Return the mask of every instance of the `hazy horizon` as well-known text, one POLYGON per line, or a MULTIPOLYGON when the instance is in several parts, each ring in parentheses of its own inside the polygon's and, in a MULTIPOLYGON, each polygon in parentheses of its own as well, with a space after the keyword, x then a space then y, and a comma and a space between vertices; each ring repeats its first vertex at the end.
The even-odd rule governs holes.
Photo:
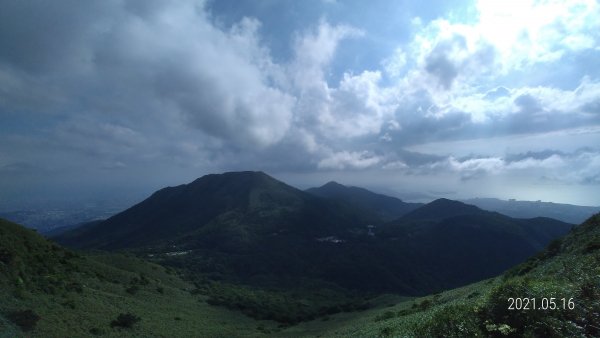
POLYGON ((307 1, 49 1, 5 1, 0 4, 0 211, 10 205, 86 203, 98 200, 136 202, 163 187, 188 183, 205 174, 257 169, 300 189, 317 186, 332 180, 413 201, 444 197, 454 199, 488 197, 600 206, 600 18, 598 1, 468 1, 460 4, 441 1, 420 2, 315 0, 307 1))

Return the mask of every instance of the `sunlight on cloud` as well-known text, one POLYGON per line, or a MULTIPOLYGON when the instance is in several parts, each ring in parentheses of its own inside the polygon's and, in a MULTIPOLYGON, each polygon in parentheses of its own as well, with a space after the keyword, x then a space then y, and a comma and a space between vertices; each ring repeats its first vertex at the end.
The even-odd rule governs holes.
POLYGON ((600 25, 599 13, 600 7, 595 0, 569 1, 537 1, 531 0, 507 1, 481 0, 476 3, 479 14, 477 30, 481 32, 482 37, 494 44, 501 54, 505 64, 505 71, 526 66, 532 63, 554 61, 562 57, 565 50, 576 50, 593 47, 595 41, 597 42, 600 25))

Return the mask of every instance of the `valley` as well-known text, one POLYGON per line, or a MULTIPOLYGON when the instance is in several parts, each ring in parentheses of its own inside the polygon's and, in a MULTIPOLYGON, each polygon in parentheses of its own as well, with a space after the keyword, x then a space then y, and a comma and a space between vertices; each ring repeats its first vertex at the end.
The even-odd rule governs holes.
MULTIPOLYGON (((61 336, 74 320, 80 336, 156 335, 178 329, 178 336, 193 336, 193 332, 204 332, 208 336, 319 336, 388 336, 418 332, 435 334, 438 321, 465 321, 465 329, 495 335, 487 328, 509 326, 516 331, 531 329, 512 322, 503 323, 490 308, 500 306, 499 292, 510 293, 515 282, 522 292, 528 292, 529 283, 543 285, 556 267, 565 262, 593 280, 593 270, 578 261, 597 259, 595 217, 579 227, 549 218, 517 219, 452 200, 440 199, 424 205, 406 203, 394 198, 337 184, 301 191, 260 172, 233 172, 206 176, 186 185, 162 189, 147 199, 105 221, 93 222, 62 233, 52 239, 70 249, 65 249, 13 223, 3 221, 3 313, 3 331, 17 333, 21 331, 46 336, 61 336), (19 321, 18 316, 33 317, 32 324, 19 321), (591 244, 580 244, 577 239, 587 235, 591 244), (132 321, 119 326, 119 314, 132 316, 120 319, 132 321), (468 308, 478 309, 471 319, 464 311, 468 308), (89 307, 97 309, 92 313, 82 312, 89 307), (33 314, 16 309, 32 309, 33 314)), ((562 291, 554 283, 552 294, 583 292, 571 286, 562 291)), ((566 279, 571 274, 564 270, 555 276, 566 279)))

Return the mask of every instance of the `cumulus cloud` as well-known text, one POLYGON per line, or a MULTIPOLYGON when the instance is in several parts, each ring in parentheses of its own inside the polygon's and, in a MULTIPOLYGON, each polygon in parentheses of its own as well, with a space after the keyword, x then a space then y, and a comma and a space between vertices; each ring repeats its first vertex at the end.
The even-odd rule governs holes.
POLYGON ((600 125, 600 77, 598 59, 600 35, 599 3, 581 0, 569 2, 543 1, 500 2, 480 0, 470 10, 477 15, 467 19, 457 14, 434 19, 406 18, 405 39, 386 41, 383 50, 372 50, 378 59, 365 61, 347 51, 340 58, 340 46, 375 46, 382 35, 367 23, 355 27, 334 16, 321 15, 287 35, 266 33, 261 19, 241 16, 229 21, 211 12, 205 1, 119 1, 83 2, 66 0, 57 2, 33 1, 11 1, 0 4, 0 117, 7 122, 0 125, 0 165, 7 170, 21 163, 62 170, 71 165, 73 171, 88 167, 135 172, 156 163, 184 168, 190 172, 253 169, 288 171, 382 170, 410 175, 434 175, 445 171, 466 180, 525 172, 551 180, 594 183, 598 181, 596 151, 564 152, 480 152, 466 156, 453 151, 431 154, 405 150, 424 143, 495 139, 494 148, 502 147, 501 137, 534 134, 600 125), (270 50, 274 46, 288 46, 284 52, 270 50))
POLYGON ((365 151, 359 152, 354 152, 340 151, 332 154, 318 163, 318 167, 324 169, 335 169, 339 170, 346 169, 363 169, 371 167, 381 162, 381 158, 375 155, 365 151))
POLYGON ((298 36, 294 44, 295 57, 290 70, 296 87, 306 90, 314 87, 319 88, 323 88, 324 74, 325 68, 329 65, 333 58, 339 44, 343 39, 363 36, 364 32, 352 27, 346 25, 332 26, 326 21, 322 19, 315 29, 309 30, 298 36))
POLYGON ((407 54, 401 47, 397 47, 391 56, 385 59, 381 62, 384 69, 389 76, 394 77, 398 77, 403 74, 403 72, 407 63, 407 54))
MULTIPOLYGON (((71 9, 67 3, 15 5, 14 11, 31 11, 41 18, 51 20, 50 14, 60 15, 62 19, 58 26, 45 29, 29 29, 20 36, 20 29, 13 26, 3 32, 10 31, 15 37, 2 39, 3 49, 11 52, 2 55, 1 62, 13 72, 27 72, 28 77, 60 90, 64 97, 70 96, 66 104, 89 110, 95 109, 114 114, 135 112, 147 119, 161 120, 161 115, 180 114, 183 124, 199 129, 204 133, 226 140, 237 146, 251 145, 268 146, 282 139, 290 125, 294 98, 276 86, 278 70, 271 60, 267 49, 261 45, 258 35, 259 21, 246 18, 228 30, 222 30, 212 24, 201 3, 185 1, 142 4, 135 2, 105 2, 97 12, 95 4, 77 4, 71 9), (27 50, 23 40, 34 41, 32 50, 27 50), (35 41, 51 44, 51 48, 42 48, 35 41), (98 93, 104 102, 91 102, 98 93), (36 59, 17 58, 14 53, 36 59), (50 76, 45 74, 61 72, 65 74, 50 76), (152 105, 143 104, 149 100, 153 101, 152 105)), ((43 21, 32 27, 46 28, 43 21)), ((5 77, 14 75, 4 72, 5 77)))

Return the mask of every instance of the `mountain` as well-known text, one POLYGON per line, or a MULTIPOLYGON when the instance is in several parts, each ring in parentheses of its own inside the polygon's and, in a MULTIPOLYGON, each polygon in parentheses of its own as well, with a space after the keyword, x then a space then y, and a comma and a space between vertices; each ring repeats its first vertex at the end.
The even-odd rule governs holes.
POLYGON ((339 288, 361 292, 394 292, 410 295, 418 295, 461 285, 493 276, 524 260, 550 241, 568 231, 572 225, 550 219, 520 220, 485 211, 456 201, 438 200, 415 209, 397 220, 384 224, 373 224, 372 212, 365 208, 358 208, 344 201, 323 198, 301 191, 260 172, 234 172, 202 177, 189 184, 159 190, 146 200, 105 221, 62 234, 56 240, 71 247, 88 249, 131 250, 163 264, 185 269, 188 276, 201 286, 216 280, 233 284, 271 289, 302 288, 306 285, 317 285, 326 289, 339 288))
POLYGON ((377 308, 365 313, 356 313, 341 317, 332 317, 327 321, 328 325, 318 324, 314 322, 303 323, 294 328, 295 332, 311 332, 327 337, 538 337, 600 337, 600 301, 600 276, 597 271, 600 260, 600 214, 596 214, 572 230, 563 238, 552 241, 545 249, 497 277, 459 288, 423 297, 397 301, 389 300, 385 307, 377 308))
POLYGON ((60 235, 66 232, 73 231, 79 228, 84 229, 99 224, 103 220, 95 220, 93 221, 80 223, 69 225, 61 226, 48 230, 38 231, 44 236, 50 238, 58 237, 60 235))
POLYGON ((373 219, 335 201, 326 201, 285 184, 261 172, 232 172, 219 175, 206 175, 188 184, 161 189, 142 202, 100 223, 80 231, 68 232, 56 238, 60 243, 79 248, 112 249, 137 248, 194 241, 199 241, 209 246, 239 251, 256 245, 261 238, 284 233, 305 238, 323 237, 342 232, 346 228, 370 223, 373 219))
POLYGON ((502 200, 494 198, 475 198, 466 200, 464 202, 486 210, 499 212, 508 216, 519 218, 548 217, 575 224, 580 224, 594 214, 600 212, 600 207, 582 206, 549 202, 534 201, 502 200))
POLYGON ((428 220, 441 220, 445 218, 462 215, 476 215, 489 214, 478 208, 477 207, 460 202, 443 198, 441 198, 431 202, 408 213, 401 217, 401 221, 428 220))
MULTIPOLYGON (((465 203, 444 199, 438 199, 378 228, 375 234, 383 238, 387 238, 403 249, 394 249, 413 258, 414 265, 423 267, 433 275, 443 276, 443 283, 434 284, 441 289, 463 285, 474 281, 492 277, 517 264, 539 251, 554 239, 561 237, 571 229, 573 225, 549 218, 515 219, 498 213, 486 211, 465 203)), ((432 280, 432 284, 437 282, 432 280)))
POLYGON ((320 197, 342 201, 356 208, 360 208, 371 212, 378 216, 382 221, 390 221, 399 217, 423 205, 419 203, 407 203, 397 198, 375 193, 363 188, 349 186, 345 186, 334 181, 331 181, 320 187, 316 188, 310 188, 305 191, 320 197))

